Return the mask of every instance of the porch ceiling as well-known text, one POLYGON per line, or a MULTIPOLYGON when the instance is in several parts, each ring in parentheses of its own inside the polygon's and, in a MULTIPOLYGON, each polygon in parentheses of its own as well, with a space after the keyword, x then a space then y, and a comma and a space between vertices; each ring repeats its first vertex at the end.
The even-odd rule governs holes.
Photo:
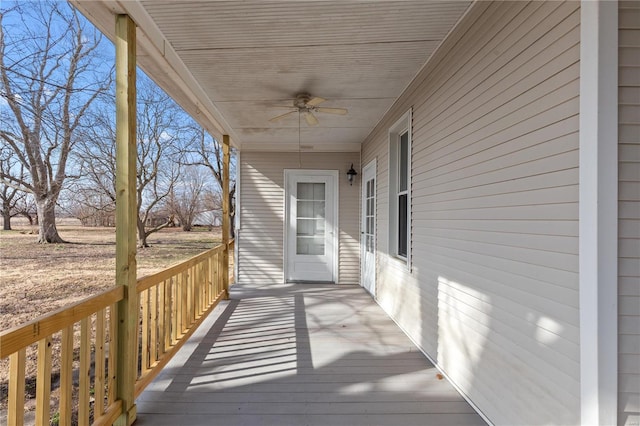
POLYGON ((299 142, 303 150, 332 151, 359 151, 360 145, 428 59, 431 54, 469 6, 470 1, 257 1, 204 1, 140 0, 115 1, 71 0, 85 15, 111 38, 114 31, 114 13, 128 13, 138 25, 139 63, 145 71, 216 137, 229 133, 234 144, 244 150, 297 150, 299 142), (298 115, 294 114, 276 123, 268 122, 270 118, 288 111, 277 106, 290 105, 296 94, 305 92, 328 99, 321 106, 347 108, 350 112, 345 116, 318 113, 319 125, 310 127, 302 119, 300 136, 298 132, 298 115))

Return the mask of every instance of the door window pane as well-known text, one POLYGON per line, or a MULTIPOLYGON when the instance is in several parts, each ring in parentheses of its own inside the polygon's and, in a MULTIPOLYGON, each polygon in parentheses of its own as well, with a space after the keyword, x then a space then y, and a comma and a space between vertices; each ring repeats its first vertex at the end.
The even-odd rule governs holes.
POLYGON ((325 183, 309 183, 299 182, 297 185, 297 199, 296 203, 297 207, 296 230, 296 253, 302 255, 324 255, 325 251, 325 183))
POLYGON ((325 184, 323 183, 314 183, 313 186, 313 199, 316 200, 320 200, 324 202, 325 198, 325 184))
POLYGON ((297 200, 297 218, 314 218, 314 201, 297 200))
POLYGON ((297 237, 297 254, 310 255, 324 255, 325 245, 324 240, 324 236, 320 237, 297 237))

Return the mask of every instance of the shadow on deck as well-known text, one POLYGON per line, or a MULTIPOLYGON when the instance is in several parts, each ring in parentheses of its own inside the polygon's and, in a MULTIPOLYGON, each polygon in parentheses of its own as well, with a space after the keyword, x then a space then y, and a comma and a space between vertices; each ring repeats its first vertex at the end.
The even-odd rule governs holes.
POLYGON ((437 379, 438 372, 416 347, 359 286, 299 285, 254 287, 236 285, 232 289, 230 301, 221 303, 162 372, 138 398, 138 425, 349 425, 485 425, 483 421, 447 381, 437 379))

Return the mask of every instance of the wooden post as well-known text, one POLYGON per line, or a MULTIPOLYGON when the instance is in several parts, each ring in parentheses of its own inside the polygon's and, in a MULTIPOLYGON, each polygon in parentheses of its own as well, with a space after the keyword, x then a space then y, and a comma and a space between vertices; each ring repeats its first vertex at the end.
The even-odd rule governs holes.
POLYGON ((116 20, 116 35, 115 39, 116 55, 116 285, 125 286, 124 297, 118 304, 118 316, 116 398, 122 400, 123 413, 117 420, 115 424, 119 426, 129 426, 134 422, 136 415, 134 392, 137 373, 137 345, 138 301, 136 290, 136 226, 137 222, 136 195, 136 25, 128 15, 117 15, 116 20))
POLYGON ((229 181, 230 177, 229 169, 230 165, 230 141, 228 135, 223 135, 223 169, 222 220, 222 236, 223 252, 222 273, 224 290, 226 299, 229 299, 229 255, 230 223, 229 181))

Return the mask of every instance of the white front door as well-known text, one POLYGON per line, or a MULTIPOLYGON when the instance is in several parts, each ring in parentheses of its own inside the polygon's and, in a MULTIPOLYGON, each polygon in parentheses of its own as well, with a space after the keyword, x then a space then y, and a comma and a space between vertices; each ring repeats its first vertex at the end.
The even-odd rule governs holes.
POLYGON ((286 219, 285 234, 285 278, 287 282, 307 281, 312 282, 330 282, 335 283, 337 279, 337 210, 338 176, 337 171, 315 170, 285 170, 286 219))
POLYGON ((376 198, 376 163, 374 159, 363 169, 362 188, 362 196, 361 245, 361 276, 362 286, 371 294, 375 297, 375 290, 376 276, 375 278, 376 238, 375 230, 376 224, 375 220, 376 198))

